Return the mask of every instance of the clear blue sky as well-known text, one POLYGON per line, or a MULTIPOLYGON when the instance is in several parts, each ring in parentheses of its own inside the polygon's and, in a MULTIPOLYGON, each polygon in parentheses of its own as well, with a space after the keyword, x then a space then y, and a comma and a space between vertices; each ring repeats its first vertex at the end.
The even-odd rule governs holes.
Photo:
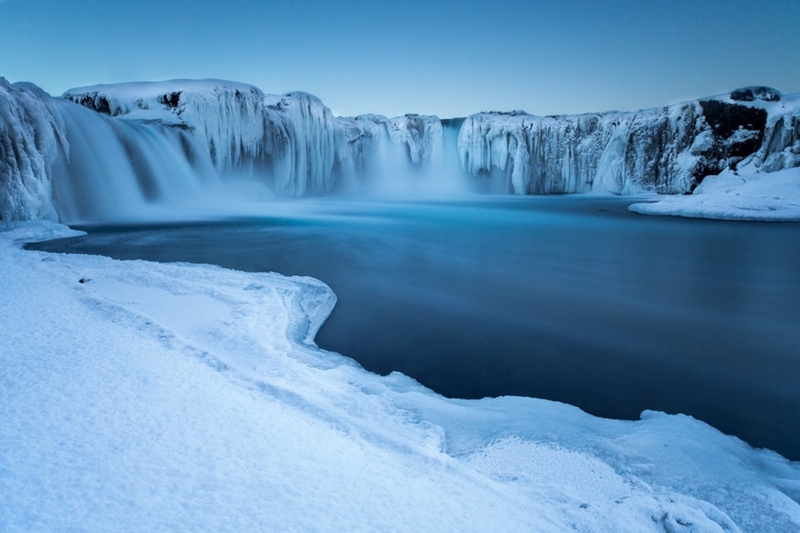
POLYGON ((459 117, 483 110, 521 109, 538 114, 640 109, 728 91, 736 87, 756 84, 771 85, 785 92, 800 92, 800 0, 679 0, 559 1, 351 0, 236 1, 182 0, 0 0, 0 75, 12 81, 32 81, 56 96, 71 87, 100 83, 181 78, 219 78, 252 83, 270 94, 301 90, 317 95, 337 114, 382 113, 390 116, 410 112, 459 117))

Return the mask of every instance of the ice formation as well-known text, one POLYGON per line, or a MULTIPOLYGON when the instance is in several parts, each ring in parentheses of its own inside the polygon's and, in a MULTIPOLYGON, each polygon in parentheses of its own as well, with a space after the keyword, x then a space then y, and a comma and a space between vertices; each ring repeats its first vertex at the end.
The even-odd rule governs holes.
POLYGON ((54 110, 54 102, 37 87, 25 84, 9 84, 4 78, 0 78, 0 220, 19 219, 58 219, 53 205, 50 180, 52 165, 58 151, 67 149, 63 122, 54 110))
POLYGON ((275 97, 248 85, 216 80, 179 80, 155 83, 136 83, 72 89, 56 100, 31 84, 12 84, 0 81, 0 216, 4 219, 58 219, 69 222, 130 219, 161 206, 199 204, 224 191, 226 182, 248 180, 261 186, 259 195, 292 197, 328 194, 339 191, 356 191, 389 173, 396 180, 431 160, 442 135, 439 118, 410 115, 391 119, 374 115, 352 118, 338 118, 316 97, 299 91, 275 97))
POLYGON ((104 85, 72 89, 56 100, 31 84, 10 84, 3 79, 0 83, 0 216, 4 219, 57 219, 63 222, 125 220, 160 212, 159 216, 215 202, 232 191, 244 191, 248 197, 292 197, 362 192, 416 195, 432 192, 448 194, 463 189, 468 178, 474 188, 502 193, 531 194, 601 191, 624 195, 646 193, 682 194, 692 192, 706 176, 743 168, 772 172, 800 165, 800 108, 797 97, 761 87, 740 89, 728 95, 633 113, 610 113, 546 117, 531 116, 521 112, 476 114, 460 121, 410 114, 392 119, 371 114, 352 118, 334 117, 317 97, 299 92, 268 96, 251 85, 215 80, 177 80, 165 82, 104 85))
POLYGON ((602 420, 565 404, 527 398, 508 397, 470 401, 445 399, 399 373, 383 377, 368 373, 348 358, 316 348, 312 338, 336 299, 322 282, 267 273, 243 273, 206 265, 162 264, 20 250, 18 243, 69 234, 67 228, 44 222, 0 223, 0 336, 3 348, 0 393, 0 530, 10 533, 36 531, 373 531, 722 533, 792 532, 800 530, 800 468, 771 451, 759 450, 687 416, 645 412, 639 421, 602 420))
MULTIPOLYGON (((665 215, 733 220, 783 221, 800 219, 800 95, 781 95, 776 91, 761 87, 734 90, 730 97, 731 102, 747 102, 753 106, 758 106, 769 111, 764 129, 764 133, 757 150, 732 168, 726 168, 716 175, 707 176, 690 195, 665 197, 655 202, 632 204, 629 209, 642 214, 665 215)), ((741 128, 731 133, 730 138, 755 145, 752 133, 741 128)), ((712 144, 712 134, 708 132, 694 140, 703 149, 712 144)))
POLYGON ((500 113, 483 113, 468 117, 461 129, 458 141, 462 165, 466 171, 484 181, 489 190, 519 194, 566 193, 605 191, 623 195, 646 193, 681 194, 690 192, 707 176, 740 166, 752 165, 766 171, 774 171, 800 165, 800 110, 796 104, 797 95, 782 97, 776 90, 767 88, 745 88, 724 96, 631 113, 609 113, 545 117, 533 116, 522 112, 500 113))
POLYGON ((404 117, 400 117, 389 120, 389 136, 396 144, 405 144, 408 148, 408 155, 413 163, 418 164, 430 158, 433 148, 442 136, 442 127, 439 118, 434 116, 423 116, 410 114, 404 117))
POLYGON ((103 113, 139 121, 157 121, 187 130, 206 147, 218 173, 223 176, 234 176, 261 181, 276 195, 293 197, 325 194, 358 187, 360 181, 374 178, 385 161, 387 151, 396 153, 388 162, 390 167, 409 163, 419 165, 428 160, 435 144, 441 136, 441 126, 437 117, 404 116, 391 119, 375 115, 352 118, 337 118, 316 96, 296 91, 280 96, 266 95, 253 86, 216 80, 175 80, 168 82, 127 84, 78 88, 65 93, 64 98, 103 113))

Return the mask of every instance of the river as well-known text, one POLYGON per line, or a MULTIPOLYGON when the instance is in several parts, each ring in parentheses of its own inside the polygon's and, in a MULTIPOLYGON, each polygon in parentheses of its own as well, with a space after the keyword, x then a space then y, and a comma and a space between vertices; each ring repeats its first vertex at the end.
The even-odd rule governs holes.
POLYGON ((800 224, 725 222, 635 215, 626 209, 631 199, 590 196, 552 196, 544 197, 485 197, 444 202, 394 202, 321 199, 276 203, 266 215, 187 223, 82 227, 85 236, 36 244, 30 248, 59 252, 100 254, 116 258, 209 263, 247 271, 273 271, 322 279, 338 294, 338 304, 316 339, 320 346, 352 357, 369 370, 383 374, 399 370, 445 396, 469 398, 504 395, 522 395, 567 402, 598 416, 635 420, 643 409, 689 414, 759 447, 768 447, 798 461, 800 453, 800 224))

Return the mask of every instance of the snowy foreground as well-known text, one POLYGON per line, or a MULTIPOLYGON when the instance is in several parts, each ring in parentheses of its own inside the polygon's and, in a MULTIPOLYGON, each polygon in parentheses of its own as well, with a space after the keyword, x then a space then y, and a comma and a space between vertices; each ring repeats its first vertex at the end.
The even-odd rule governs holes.
POLYGON ((738 173, 726 171, 717 176, 707 177, 692 195, 665 197, 654 203, 637 203, 630 206, 629 210, 644 214, 664 215, 731 220, 785 221, 800 221, 800 167, 770 173, 738 173))
POLYGON ((399 373, 384 377, 368 373, 348 358, 318 349, 311 340, 336 301, 328 287, 312 279, 237 272, 216 267, 116 261, 101 257, 50 254, 21 250, 19 242, 67 235, 67 228, 44 221, 0 226, 0 333, 3 363, 0 374, 0 526, 3 532, 60 531, 340 531, 733 532, 795 532, 800 530, 800 465, 769 451, 757 450, 690 417, 647 412, 636 422, 599 419, 570 406, 542 400, 508 397, 474 401, 446 400, 399 373))

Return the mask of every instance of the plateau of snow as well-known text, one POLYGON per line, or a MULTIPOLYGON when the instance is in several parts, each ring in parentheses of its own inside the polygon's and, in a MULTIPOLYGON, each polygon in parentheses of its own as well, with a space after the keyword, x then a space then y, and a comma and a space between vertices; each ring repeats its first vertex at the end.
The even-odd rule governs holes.
POLYGON ((757 450, 690 417, 645 411, 638 422, 599 419, 568 405, 526 398, 505 397, 472 401, 445 399, 398 373, 383 377, 366 372, 350 359, 315 347, 314 335, 337 299, 326 285, 313 279, 238 272, 210 266, 111 260, 103 257, 51 254, 21 250, 21 243, 71 234, 64 226, 43 222, 3 223, 0 233, 0 338, 4 347, 0 374, 0 530, 11 532, 50 531, 585 531, 676 533, 789 532, 800 531, 800 465, 767 450, 757 450))
POLYGON ((800 166, 800 97, 761 87, 745 88, 720 96, 632 113, 613 112, 570 116, 537 117, 521 112, 475 114, 463 120, 414 115, 391 118, 374 115, 335 117, 317 97, 300 92, 269 96, 251 85, 217 80, 188 80, 91 86, 71 90, 54 99, 33 85, 0 80, 0 219, 5 220, 45 219, 70 223, 171 218, 178 212, 190 215, 221 206, 224 201, 337 194, 386 194, 416 198, 427 194, 450 195, 474 190, 508 194, 586 193, 641 194, 684 194, 692 192, 707 177, 730 171, 746 174, 775 172, 800 166))

